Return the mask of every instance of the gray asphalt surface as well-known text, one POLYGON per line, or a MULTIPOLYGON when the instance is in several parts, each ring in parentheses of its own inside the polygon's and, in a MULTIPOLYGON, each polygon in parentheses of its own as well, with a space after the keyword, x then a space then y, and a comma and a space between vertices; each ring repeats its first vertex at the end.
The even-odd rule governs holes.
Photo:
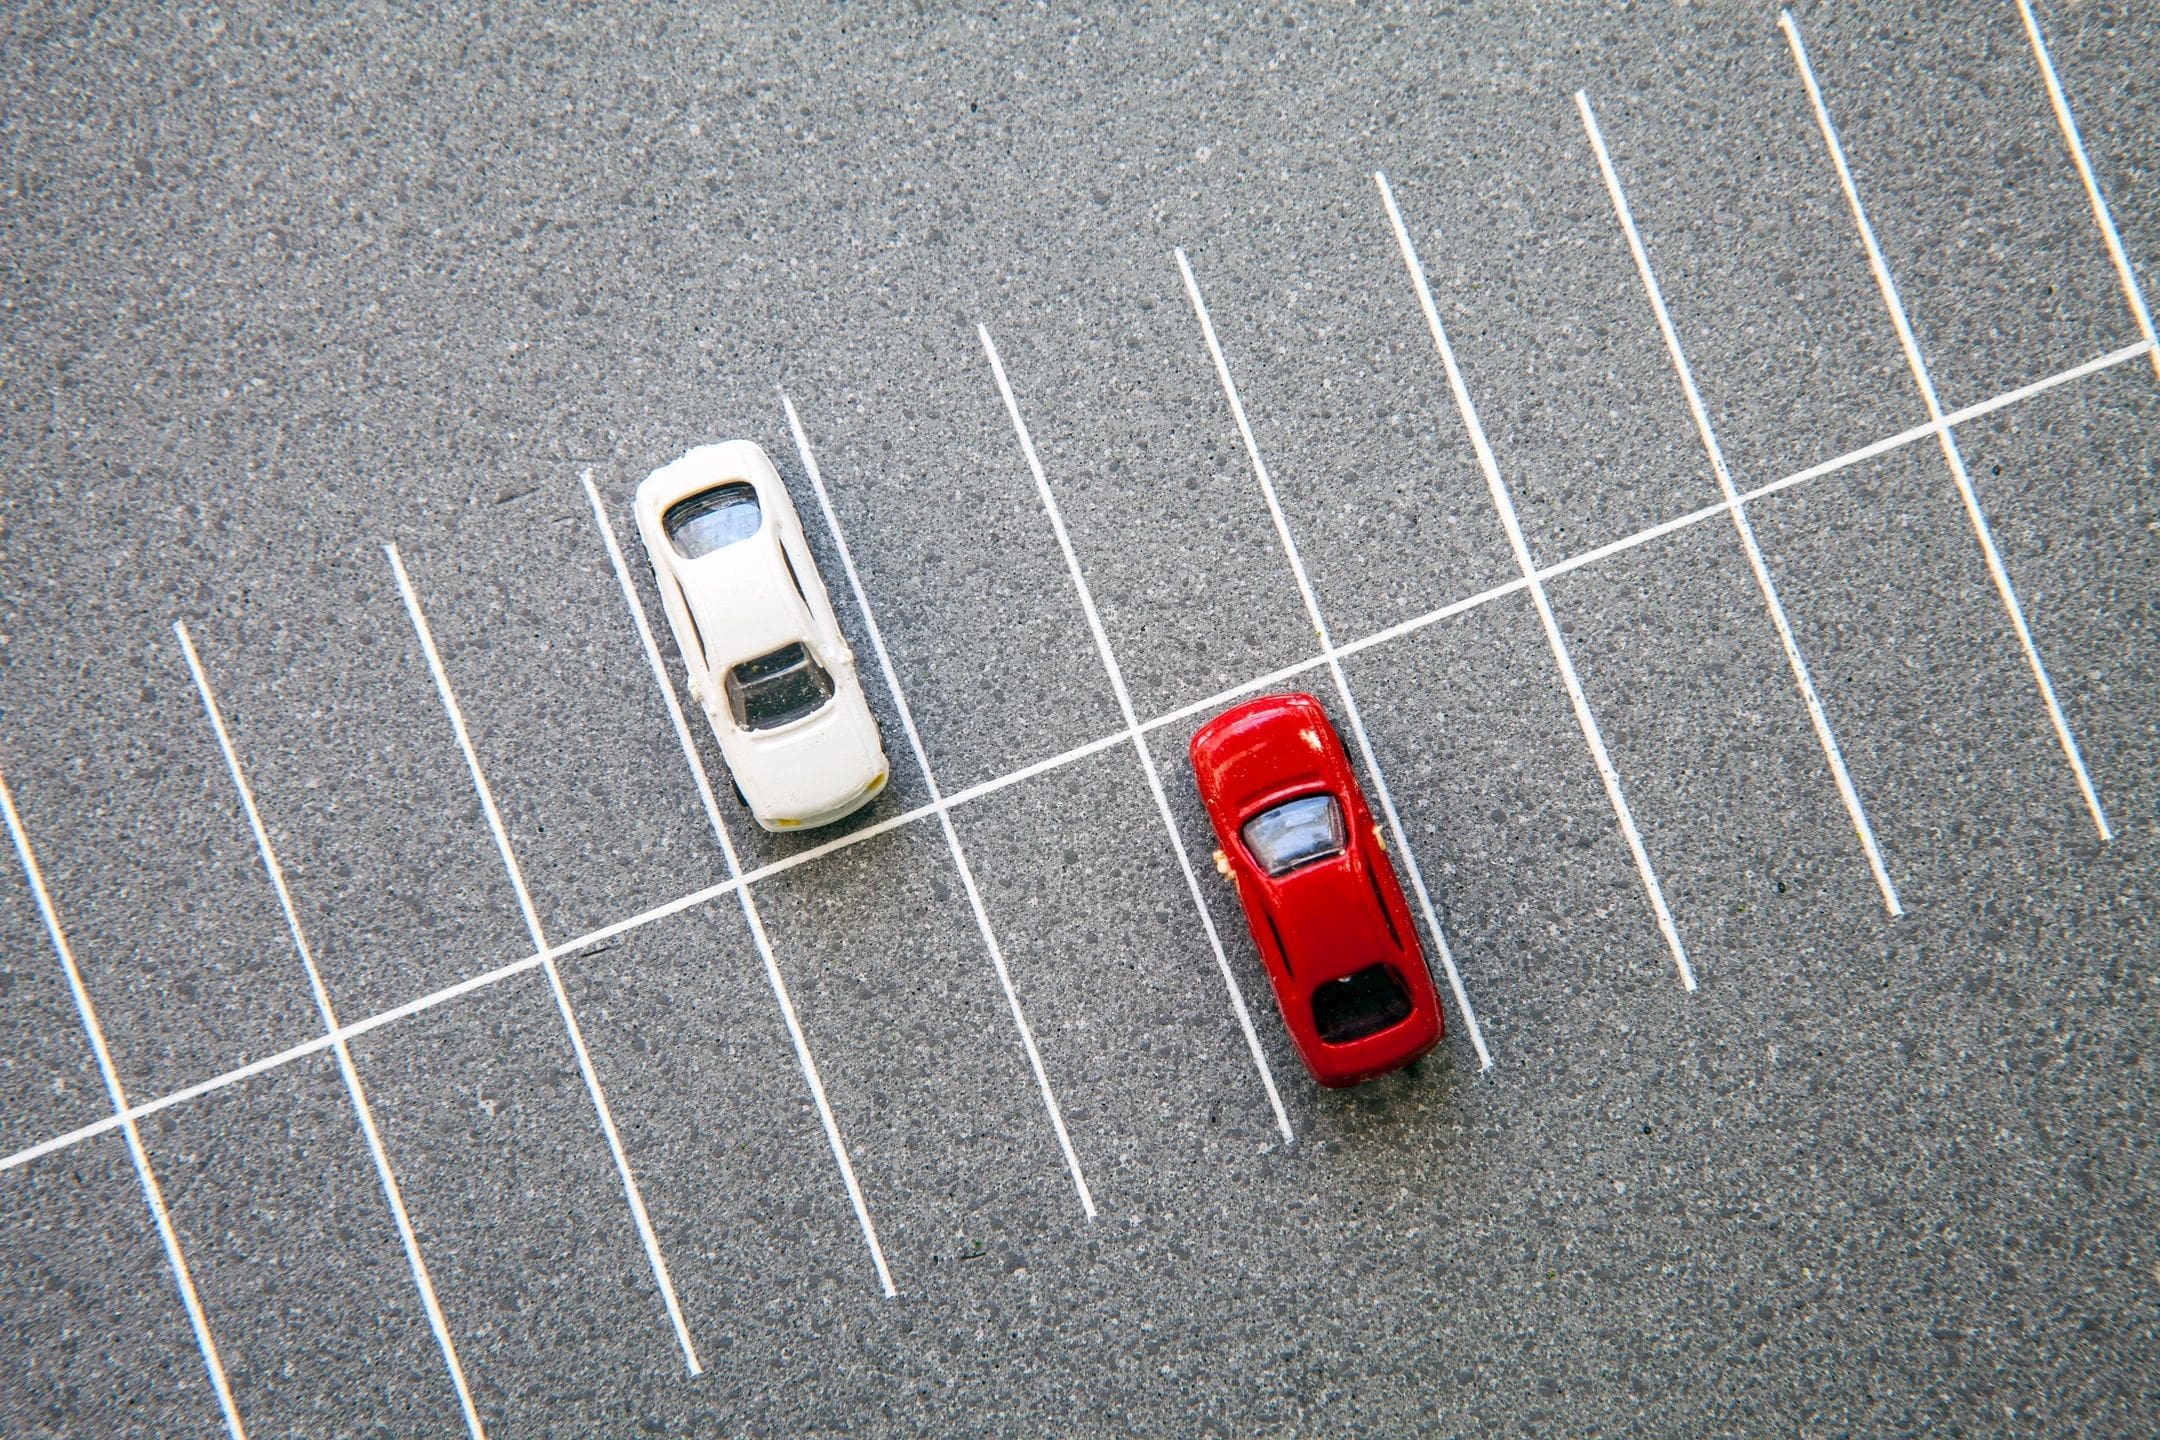
MULTIPOLYGON (((268 16, 16 6, 1 15, 0 760, 131 1102, 149 1102, 320 1036, 321 1019, 170 626, 184 619, 204 656, 339 1017, 357 1022, 529 955, 533 943, 380 547, 400 546, 550 941, 583 935, 728 879, 579 482, 588 469, 624 538, 635 482, 695 442, 756 438, 786 475, 863 664, 896 779, 856 831, 928 800, 777 395, 798 406, 944 793, 1117 734, 1121 713, 974 329, 992 330, 1143 721, 1314 656, 1316 644, 1170 253, 1187 248, 1332 632, 1347 642, 1518 576, 1371 179, 1389 173, 1537 562, 1547 565, 1713 504, 1719 495, 1574 109, 1590 94, 1738 486, 1762 485, 1927 420, 1771 6, 1246 12, 517 11, 426 25, 385 9, 268 16)), ((2152 1126, 2160 620, 2156 372, 2136 356, 1959 426, 1957 439, 2116 834, 2100 844, 1934 442, 1913 443, 1758 501, 1748 512, 1907 911, 1887 917, 1731 523, 1718 515, 1551 579, 1548 593, 1702 987, 1682 990, 1529 598, 1506 594, 1343 662, 1495 1062, 1483 1073, 1452 994, 1447 1045, 1412 1074, 1324 1094, 1299 1071, 1207 839, 1176 720, 1145 735, 1296 1137, 1285 1145, 1133 744, 1121 740, 951 811, 1098 1214, 1085 1215, 949 846, 928 817, 774 874, 751 889, 899 1293, 886 1298, 743 910, 726 893, 562 957, 560 973, 704 1370, 690 1374, 549 981, 530 967, 354 1037, 350 1046, 479 1418, 491 1435, 2149 1435, 2160 1429, 2160 1280, 2152 1126)), ((1980 403, 2140 340, 2013 5, 1940 16, 1808 6, 1797 18, 1946 410, 1980 403)), ((465 1434, 453 1383, 334 1057, 321 1049, 142 1117, 139 1129, 241 1421, 251 1436, 465 1434)), ((0 1433, 212 1437, 229 1430, 122 1133, 112 1128, 0 1170, 0 1433)), ((11 1155, 111 1115, 101 1076, 21 869, 0 874, 0 1143, 11 1155)), ((2039 15, 2132 261, 2160 254, 2151 15, 2050 2, 2039 15)), ((753 867, 825 840, 759 834, 720 784, 722 816, 753 867)), ((1322 668, 1296 680, 1349 717, 1322 668)))

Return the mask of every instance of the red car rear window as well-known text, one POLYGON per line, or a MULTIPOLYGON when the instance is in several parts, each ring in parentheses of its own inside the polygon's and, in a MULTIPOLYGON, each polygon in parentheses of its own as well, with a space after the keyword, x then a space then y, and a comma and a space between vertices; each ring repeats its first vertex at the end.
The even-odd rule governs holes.
POLYGON ((1405 1020, 1412 1014, 1413 1002, 1402 980, 1391 965, 1377 964, 1316 987, 1312 1000, 1314 1021, 1321 1042, 1328 1044, 1344 1044, 1376 1034, 1405 1020))

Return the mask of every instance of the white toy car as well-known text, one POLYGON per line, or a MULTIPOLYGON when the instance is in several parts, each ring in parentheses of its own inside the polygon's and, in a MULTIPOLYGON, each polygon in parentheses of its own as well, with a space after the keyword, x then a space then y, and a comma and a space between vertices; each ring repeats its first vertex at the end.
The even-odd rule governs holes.
POLYGON ((635 516, 694 695, 706 713, 744 805, 767 831, 786 831, 829 824, 854 812, 882 791, 890 771, 857 672, 784 484, 765 451, 750 441, 701 446, 649 475, 636 491, 635 516))

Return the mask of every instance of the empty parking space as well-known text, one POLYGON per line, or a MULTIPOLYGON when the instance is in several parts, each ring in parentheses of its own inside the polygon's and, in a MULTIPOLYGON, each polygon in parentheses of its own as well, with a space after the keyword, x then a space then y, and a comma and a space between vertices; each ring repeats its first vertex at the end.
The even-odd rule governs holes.
MULTIPOLYGON (((1540 96, 1505 101, 1476 139, 1477 161, 1442 165, 1416 150, 1388 160, 1406 225, 1427 269, 1436 302, 1539 561, 1557 559, 1671 518, 1704 503, 1704 468, 1648 309, 1634 298, 1632 266, 1577 120, 1563 102, 1540 96)), ((1435 374, 1434 410, 1449 408, 1435 374)), ((1417 328, 1416 312, 1400 307, 1405 327, 1417 328)), ((1407 281, 1397 278, 1396 307, 1409 293, 1407 281)))
MULTIPOLYGON (((504 483, 506 499, 461 515, 450 535, 401 540, 414 582, 546 930, 552 935, 578 934, 725 877, 694 791, 684 773, 645 662, 630 635, 608 559, 593 530, 589 503, 573 474, 555 469, 504 483), (496 568, 496 557, 523 557, 508 577, 496 568)), ((445 753, 455 751, 447 719, 439 723, 445 753)))
POLYGON ((732 1369, 738 1352, 808 1343, 844 1317, 858 1316, 878 1293, 878 1279, 746 925, 732 899, 723 899, 564 960, 564 978, 617 1111, 699 1351, 717 1371, 732 1369))
MULTIPOLYGON (((1176 1203, 1176 1197, 1238 1184, 1252 1158, 1282 1144, 1265 1086, 1133 755, 1122 747, 969 805, 957 818, 1019 987, 1026 994, 1047 1067, 1058 1080, 1066 1118, 1100 1204, 1112 1219, 1176 1203)), ((1284 1046, 1266 982, 1240 929, 1217 918, 1241 992, 1262 1032, 1266 1064, 1278 1085, 1295 1079, 1298 1064, 1284 1046)), ((1205 858, 1212 843, 1186 837, 1209 884, 1215 877, 1205 858)), ((1158 750, 1158 765, 1171 772, 1171 758, 1158 750)))
POLYGON ((353 1052, 393 1159, 481 1419, 490 1432, 619 1428, 647 1374, 682 1374, 683 1358, 544 978, 535 973, 355 1042, 353 1052))
POLYGON ((1756 509, 1758 526, 1830 705, 1838 712, 1856 783, 1866 792, 1886 856, 1893 857, 1908 906, 1952 899, 1999 863, 2022 864, 2005 842, 2042 836, 2085 852, 2092 832, 2008 626, 2001 618, 1960 507, 1935 452, 1917 448, 1776 496, 1756 509))
MULTIPOLYGON (((1587 91, 1735 483, 1745 491, 1903 430, 1925 418, 1887 317, 1864 302, 1873 285, 1835 175, 1825 161, 1805 91, 1792 76, 1790 59, 1759 25, 1749 25, 1749 42, 1720 52, 1714 86, 1691 73, 1651 68, 1642 87, 1592 87, 1587 91), (1712 150, 1729 162, 1706 168, 1702 157, 1712 150)), ((1701 503, 1717 498, 1710 469, 1699 465, 1701 503)), ((1648 379, 1677 396, 1679 382, 1668 372, 1648 379)), ((1638 282, 1633 297, 1646 321, 1651 314, 1638 282)), ((1595 164, 1586 146, 1580 163, 1595 164)))
POLYGON ((278 1051, 314 1032, 313 1006, 301 972, 281 961, 279 916, 230 793, 211 734, 186 707, 197 702, 171 631, 131 622, 96 654, 49 649, 33 659, 34 639, 9 647, 7 779, 84 976, 95 997, 120 1076, 130 1089, 152 1096, 278 1051), (106 699, 125 695, 132 724, 108 725, 106 699), (64 676, 99 674, 88 690, 64 676))
MULTIPOLYGON (((1472 458, 1447 429, 1434 425, 1429 350, 1381 216, 1370 203, 1368 177, 1348 172, 1323 206, 1297 218, 1261 216, 1193 241, 1190 260, 1296 541, 1337 642, 1353 639, 1512 578, 1515 572, 1472 458)), ((1269 533, 1250 561, 1289 579, 1278 541, 1269 533)), ((1235 454, 1225 460, 1228 478, 1258 498, 1249 467, 1235 454)), ((1196 320, 1182 339, 1198 356, 1202 340, 1196 320)))
POLYGON ((2156 540, 2150 426, 2154 404, 2151 374, 2142 363, 2132 363, 1976 424, 1965 431, 1976 485, 1994 515, 2006 563, 2017 577, 2040 645, 2058 660, 2058 692, 2089 752, 2089 764, 2127 829, 2149 828, 2160 786, 2153 715, 2145 700, 2160 653, 2154 618, 2156 540), (2094 591, 2095 578, 2114 577, 2094 591))
POLYGON ((2005 5, 1883 25, 1856 13, 1796 13, 1855 176, 1947 409, 1967 404, 2138 339, 2089 204, 2052 114, 2044 83, 2015 7, 2005 5))
POLYGON ((1016 295, 993 326, 1010 378, 1136 707, 1144 714, 1169 709, 1305 657, 1313 643, 1287 574, 1275 563, 1267 513, 1245 478, 1242 449, 1219 397, 1169 249, 1144 231, 1120 241, 1115 264, 1127 281, 1111 289, 1016 295), (1146 536, 1179 537, 1167 550, 1139 543, 1146 536))
POLYGON ((11 1172, 0 1183, 6 1214, 0 1237, 4 1249, 10 1390, 4 1410, 11 1428, 26 1435, 63 1437, 86 1432, 133 1437, 225 1435, 220 1410, 135 1179, 125 1142, 115 1134, 11 1172))
MULTIPOLYGON (((1729 524, 1700 525, 1554 581, 1554 605, 1565 615, 1584 683, 1629 792, 1670 903, 1700 973, 1740 985, 1774 985, 1772 976, 1732 974, 1728 960, 1804 931, 1844 934, 1859 944, 1880 936, 1884 911, 1864 850, 1846 814, 1759 593, 1729 524)), ((1793 607, 1812 603, 1805 593, 1787 597, 1793 607)))
MULTIPOLYGON (((1085 1223, 1083 1210, 1016 1026, 940 835, 922 826, 865 842, 820 862, 814 874, 792 871, 758 888, 758 900, 810 1043, 819 1056, 831 1100, 898 1286, 910 1292, 976 1273, 967 1266, 994 1244, 1003 1255, 1024 1255, 1044 1237, 1085 1223)), ((1054 1098, 1065 1098, 1057 1070, 1048 1076, 1054 1098)), ((1031 995, 1023 988, 1019 997, 1032 1015, 1031 995)))
POLYGON ((343 1409, 357 1424, 390 1430, 461 1429, 458 1402, 334 1062, 324 1055, 220 1092, 213 1100, 166 1113, 148 1126, 145 1138, 231 1385, 235 1404, 250 1434, 305 1432, 326 1410, 343 1409))
MULTIPOLYGON (((252 587, 242 604, 185 615, 291 888, 293 900, 332 1001, 346 1020, 360 1020, 531 952, 515 901, 380 550, 357 546, 332 558, 321 577, 322 591, 274 583, 252 587)), ((305 990, 305 977, 289 938, 271 933, 262 938, 262 965, 305 990)), ((234 875, 230 893, 249 904, 276 901, 258 858, 252 875, 234 875)), ((199 700, 192 715, 175 712, 175 727, 217 752, 199 700)), ((245 823, 230 778, 219 774, 224 791, 216 800, 244 837, 245 823)))

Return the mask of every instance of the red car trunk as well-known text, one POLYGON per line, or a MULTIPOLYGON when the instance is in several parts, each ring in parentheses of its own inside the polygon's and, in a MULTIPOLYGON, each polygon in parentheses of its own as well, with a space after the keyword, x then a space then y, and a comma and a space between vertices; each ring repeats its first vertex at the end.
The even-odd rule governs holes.
POLYGON ((1339 739, 1313 696, 1294 694, 1261 697, 1216 717, 1195 734, 1190 749, 1198 785, 1220 843, 1218 865, 1235 881, 1254 941, 1268 970, 1287 1029, 1308 1069, 1323 1086, 1353 1085, 1413 1062, 1438 1044, 1444 1023, 1410 913, 1339 739), (1249 826, 1259 826, 1267 862, 1256 852, 1249 826))

